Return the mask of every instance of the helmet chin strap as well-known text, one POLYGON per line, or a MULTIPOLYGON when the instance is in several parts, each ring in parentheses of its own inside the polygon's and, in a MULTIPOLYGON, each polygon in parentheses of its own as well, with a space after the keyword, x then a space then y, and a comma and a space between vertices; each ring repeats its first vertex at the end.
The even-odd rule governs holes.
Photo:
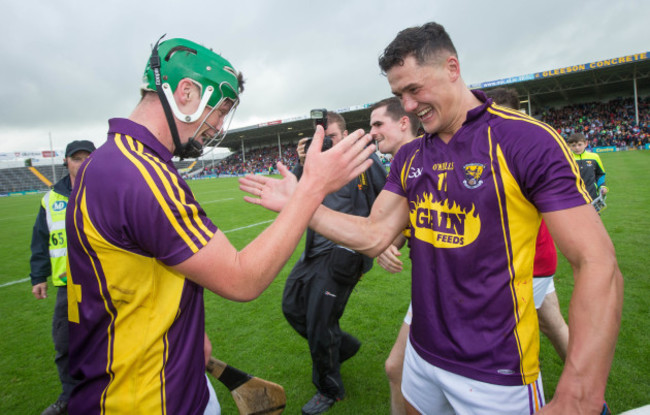
POLYGON ((160 42, 165 35, 162 35, 153 48, 150 60, 150 64, 154 74, 156 89, 158 95, 164 111, 172 137, 174 145, 174 155, 178 156, 181 160, 185 158, 196 158, 201 156, 203 147, 201 143, 197 141, 192 136, 185 145, 181 144, 178 132, 172 110, 163 90, 164 87, 169 88, 168 83, 163 86, 160 72, 161 62, 158 52, 158 46, 160 42))

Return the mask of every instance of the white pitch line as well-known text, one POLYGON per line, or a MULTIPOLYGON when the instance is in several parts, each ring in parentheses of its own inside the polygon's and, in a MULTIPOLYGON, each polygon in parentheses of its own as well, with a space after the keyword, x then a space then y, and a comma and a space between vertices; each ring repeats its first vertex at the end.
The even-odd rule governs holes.
MULTIPOLYGON (((265 221, 253 224, 238 228, 222 231, 225 233, 235 232, 241 230, 261 225, 269 223, 273 221, 274 220, 267 220, 269 221, 265 221)), ((0 289, 1 288, 8 286, 25 282, 30 280, 30 278, 27 278, 19 280, 13 281, 6 283, 0 285, 0 289)))
POLYGON ((269 220, 267 221, 261 222, 249 225, 242 227, 229 230, 223 231, 223 233, 227 233, 241 230, 257 226, 268 223, 273 222, 273 220, 269 220))
POLYGON ((14 281, 3 284, 0 285, 0 288, 7 286, 13 285, 16 284, 25 282, 30 280, 30 278, 25 278, 23 279, 14 281))
POLYGON ((205 202, 201 202, 201 205, 213 203, 216 203, 225 201, 234 200, 234 198, 225 198, 227 199, 222 199, 209 201, 205 202))

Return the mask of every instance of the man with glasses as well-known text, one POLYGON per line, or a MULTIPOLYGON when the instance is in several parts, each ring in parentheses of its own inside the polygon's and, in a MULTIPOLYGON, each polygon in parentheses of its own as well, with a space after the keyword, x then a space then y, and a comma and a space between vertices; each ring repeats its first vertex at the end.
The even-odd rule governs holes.
MULTIPOLYGON (((171 161, 173 155, 198 158, 204 145, 222 139, 225 122, 237 106, 244 80, 228 61, 205 47, 185 39, 171 39, 155 45, 145 72, 142 98, 128 119, 110 119, 107 142, 82 166, 66 220, 69 238, 69 302, 71 374, 81 381, 70 397, 69 412, 78 414, 121 413, 216 414, 221 412, 214 391, 205 377, 205 366, 212 349, 204 330, 203 287, 234 301, 249 301, 259 296, 283 267, 299 241, 313 212, 327 195, 361 173, 372 162, 367 158, 374 148, 359 131, 328 152, 320 152, 324 133, 317 129, 306 169, 294 198, 272 224, 244 249, 238 252, 205 213, 171 161)), ((288 182, 295 180, 281 162, 277 166, 288 182)))

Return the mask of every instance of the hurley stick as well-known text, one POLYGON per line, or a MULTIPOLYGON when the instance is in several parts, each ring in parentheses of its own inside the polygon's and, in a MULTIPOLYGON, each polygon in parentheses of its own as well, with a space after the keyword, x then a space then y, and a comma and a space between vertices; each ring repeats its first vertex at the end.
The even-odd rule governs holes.
POLYGON ((223 362, 211 356, 206 369, 207 371, 226 386, 230 390, 241 415, 278 415, 282 413, 286 405, 286 397, 284 389, 281 385, 255 377, 230 366, 223 362))

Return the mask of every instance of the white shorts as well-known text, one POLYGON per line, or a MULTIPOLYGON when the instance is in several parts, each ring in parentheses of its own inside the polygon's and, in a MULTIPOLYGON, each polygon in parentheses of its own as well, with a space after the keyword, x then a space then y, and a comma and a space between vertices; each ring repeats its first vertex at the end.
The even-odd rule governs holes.
POLYGON ((412 301, 409 305, 409 307, 406 314, 404 318, 404 323, 405 323, 410 326, 412 321, 412 316, 413 312, 412 307, 412 301))
POLYGON ((505 415, 530 415, 541 409, 544 404, 544 397, 541 374, 536 381, 528 385, 516 386, 509 386, 497 385, 478 381, 446 371, 430 364, 420 357, 413 348, 409 340, 406 347, 402 381, 402 392, 405 399, 422 414, 451 415, 492 415, 496 414, 505 415))
POLYGON ((204 412, 204 415, 221 415, 221 410, 219 402, 214 389, 206 373, 206 380, 209 391, 210 398, 204 412))
POLYGON ((541 307, 545 297, 549 294, 555 291, 554 280, 554 276, 550 276, 548 277, 539 277, 533 278, 533 289, 534 301, 536 309, 538 309, 541 307))

